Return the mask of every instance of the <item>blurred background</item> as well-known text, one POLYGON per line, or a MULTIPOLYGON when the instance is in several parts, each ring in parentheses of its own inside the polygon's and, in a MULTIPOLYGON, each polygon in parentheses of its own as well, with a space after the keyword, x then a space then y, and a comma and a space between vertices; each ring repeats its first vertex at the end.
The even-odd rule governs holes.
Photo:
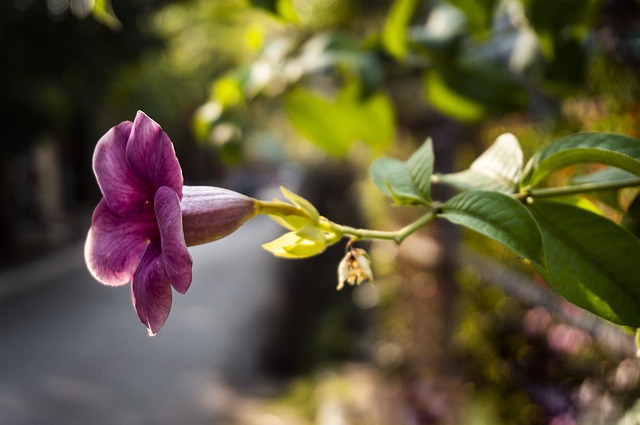
MULTIPOLYGON (((336 292, 336 268, 344 250, 338 245, 319 257, 294 261, 276 260, 259 247, 283 232, 267 220, 256 218, 225 240, 193 249, 195 279, 188 295, 175 297, 171 316, 159 336, 149 339, 131 307, 129 289, 102 287, 85 271, 81 247, 100 195, 90 164, 95 143, 108 129, 142 110, 159 123, 173 140, 187 185, 215 184, 268 200, 281 184, 312 201, 325 216, 341 224, 394 230, 413 219, 414 211, 391 207, 368 180, 368 164, 381 155, 405 158, 428 137, 433 137, 437 173, 462 170, 500 134, 511 131, 519 138, 527 159, 536 149, 561 136, 581 131, 610 131, 640 138, 640 3, 636 0, 111 0, 6 0, 0 4, 0 248, 0 424, 490 424, 640 424, 640 369, 632 334, 594 318, 554 296, 524 263, 496 245, 441 222, 419 232, 397 247, 387 243, 369 245, 376 281, 336 292)), ((453 193, 438 185, 434 197, 443 201, 453 193)))

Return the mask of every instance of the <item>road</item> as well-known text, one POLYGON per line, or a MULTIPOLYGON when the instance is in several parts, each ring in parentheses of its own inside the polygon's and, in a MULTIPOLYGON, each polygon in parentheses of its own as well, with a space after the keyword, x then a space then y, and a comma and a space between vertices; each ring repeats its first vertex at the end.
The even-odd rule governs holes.
POLYGON ((212 424, 221 423, 218 413, 226 399, 226 382, 250 383, 256 376, 256 358, 275 296, 274 271, 280 262, 261 249, 260 245, 278 235, 281 231, 265 217, 258 217, 229 237, 211 244, 190 249, 194 260, 193 284, 186 295, 175 294, 170 319, 156 337, 149 337, 132 308, 129 285, 117 288, 105 287, 93 280, 84 267, 81 245, 71 248, 49 259, 0 275, 0 288, 12 288, 11 293, 0 294, 0 425, 71 425, 212 424))

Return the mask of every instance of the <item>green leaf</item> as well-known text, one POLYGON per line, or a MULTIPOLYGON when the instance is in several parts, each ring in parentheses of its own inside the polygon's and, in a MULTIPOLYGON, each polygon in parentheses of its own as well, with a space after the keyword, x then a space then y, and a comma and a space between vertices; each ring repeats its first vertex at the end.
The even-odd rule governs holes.
POLYGON ((428 203, 412 182, 405 162, 399 160, 394 158, 382 157, 373 162, 370 171, 370 175, 373 182, 380 191, 393 199, 398 205, 416 205, 420 204, 427 205, 428 203))
POLYGON ((414 205, 418 204, 429 205, 431 201, 430 190, 434 159, 432 143, 430 137, 423 144, 405 163, 397 159, 385 157, 379 158, 372 164, 370 171, 371 179, 380 191, 389 196, 399 205, 414 205))
POLYGON ((389 13, 382 32, 382 44, 387 52, 397 59, 402 59, 406 56, 407 50, 407 27, 411 19, 417 4, 417 0, 396 0, 389 13))
POLYGON ((498 137, 494 143, 473 162, 468 170, 456 173, 436 175, 437 180, 463 190, 476 189, 514 193, 521 176, 523 165, 523 154, 517 139, 509 132, 498 137))
POLYGON ((96 20, 105 25, 111 29, 115 31, 121 29, 122 24, 116 16, 114 12, 111 4, 111 0, 95 0, 92 13, 96 20))
POLYGON ((625 180, 630 179, 636 177, 636 175, 627 171, 618 168, 612 167, 606 167, 606 168, 599 170, 595 172, 578 176, 572 179, 571 183, 574 184, 601 183, 613 181, 618 180, 625 180))
POLYGON ((281 19, 285 22, 298 23, 300 20, 291 0, 248 0, 252 7, 264 10, 281 19))
POLYGON ((326 248, 326 243, 313 241, 300 236, 293 232, 289 232, 270 242, 263 244, 262 247, 276 256, 284 258, 307 258, 322 253, 326 248))
POLYGON ((299 88, 289 91, 285 96, 285 105, 290 121, 299 133, 334 156, 344 156, 348 151, 350 141, 345 132, 335 121, 341 119, 335 115, 335 105, 329 100, 311 93, 303 89, 299 88))
POLYGON ((285 22, 296 23, 300 23, 300 18, 295 8, 292 0, 278 0, 277 5, 277 10, 279 15, 285 22))
POLYGON ((489 59, 477 59, 468 54, 473 59, 468 59, 461 52, 462 59, 427 71, 425 75, 425 93, 432 106, 444 113, 459 120, 469 122, 475 122, 492 115, 500 115, 525 108, 528 102, 528 95, 520 83, 505 67, 489 59))
POLYGON ((640 323, 640 277, 638 273, 638 260, 640 256, 640 242, 629 232, 608 219, 567 204, 537 200, 529 206, 538 224, 543 236, 547 258, 547 270, 537 268, 541 275, 555 291, 576 305, 617 324, 637 327, 640 323))
POLYGON ((499 242, 529 260, 540 268, 544 268, 545 260, 542 238, 535 221, 530 213, 524 205, 512 197, 498 192, 482 191, 470 191, 460 193, 442 205, 441 216, 456 224, 462 225, 499 242))
POLYGON ((336 106, 338 107, 336 113, 341 114, 342 120, 337 123, 343 127, 352 141, 362 141, 372 147, 384 148, 392 143, 395 133, 395 113, 391 101, 385 93, 378 91, 364 95, 363 90, 365 90, 362 83, 353 81, 345 85, 340 93, 336 106))
POLYGON ((459 8, 465 15, 468 25, 470 33, 478 38, 485 38, 491 28, 497 0, 447 0, 452 4, 459 8))
POLYGON ((320 216, 320 215, 316 208, 309 201, 281 186, 280 189, 285 198, 291 202, 297 207, 304 211, 307 216, 312 220, 317 222, 320 216))
MULTIPOLYGON (((606 167, 606 168, 592 173, 579 176, 576 177, 571 180, 571 184, 587 184, 613 182, 619 180, 626 180, 636 178, 638 178, 633 174, 615 167, 606 167)), ((624 213, 623 208, 620 204, 619 193, 621 189, 613 189, 609 190, 602 190, 590 192, 589 195, 619 212, 624 213)))
POLYGON ((432 105, 437 109, 445 114, 462 121, 467 122, 475 122, 485 117, 486 113, 484 106, 480 103, 457 92, 449 86, 442 75, 437 70, 430 70, 425 75, 425 90, 427 97, 432 105))
POLYGON ((633 234, 640 239, 640 196, 636 196, 629 206, 621 221, 621 225, 627 229, 633 234))
POLYGON ((295 231, 296 235, 302 238, 310 241, 317 244, 326 244, 326 238, 324 232, 312 225, 306 225, 295 231))
POLYGON ((288 246, 284 247, 285 252, 291 256, 287 258, 306 258, 317 255, 321 253, 326 249, 326 245, 305 239, 301 238, 298 243, 288 246))
POLYGON ((353 142, 362 141, 371 146, 384 147, 392 142, 395 131, 395 124, 394 111, 389 98, 380 91, 365 98, 360 97, 358 91, 347 85, 337 99, 333 100, 320 96, 301 88, 290 90, 285 96, 285 106, 292 124, 299 133, 329 153, 335 156, 343 156, 347 154, 353 142))
POLYGON ((249 2, 252 7, 261 9, 270 12, 270 13, 277 14, 277 0, 249 0, 249 2))
POLYGON ((534 187, 556 170, 578 163, 600 163, 623 169, 636 175, 640 175, 640 141, 623 135, 608 133, 579 133, 559 139, 555 142, 546 146, 532 157, 527 164, 520 184, 520 188, 530 188, 534 187))
POLYGON ((593 202, 589 199, 583 196, 573 195, 565 195, 563 196, 552 197, 554 202, 559 202, 571 205, 591 212, 598 215, 604 216, 604 212, 593 202))
POLYGON ((406 163, 407 169, 412 182, 416 188, 425 200, 430 201, 431 182, 431 178, 433 171, 434 159, 433 146, 431 138, 427 138, 420 148, 413 153, 406 163))
POLYGON ((314 225, 315 221, 307 217, 302 217, 298 215, 282 215, 278 216, 273 214, 268 216, 277 223, 289 230, 294 231, 303 227, 306 225, 314 225))

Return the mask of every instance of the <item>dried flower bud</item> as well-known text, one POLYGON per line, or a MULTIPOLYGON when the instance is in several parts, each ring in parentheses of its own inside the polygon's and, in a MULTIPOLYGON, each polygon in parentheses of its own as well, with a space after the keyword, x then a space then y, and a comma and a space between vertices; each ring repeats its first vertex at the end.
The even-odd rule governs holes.
POLYGON ((357 285, 367 280, 373 281, 370 257, 364 249, 349 247, 347 253, 338 266, 338 282, 337 290, 341 290, 346 282, 351 285, 357 285))

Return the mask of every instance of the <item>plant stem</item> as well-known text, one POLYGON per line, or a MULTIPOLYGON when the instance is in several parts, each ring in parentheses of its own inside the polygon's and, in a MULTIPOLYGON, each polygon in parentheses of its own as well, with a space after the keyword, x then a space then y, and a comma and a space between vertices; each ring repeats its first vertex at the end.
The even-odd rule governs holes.
POLYGON ((433 208, 431 210, 410 224, 397 231, 384 231, 365 229, 361 229, 340 225, 335 223, 331 223, 333 229, 338 232, 341 236, 350 236, 355 239, 368 239, 391 240, 398 244, 420 228, 435 220, 437 216, 437 209, 433 208))
MULTIPOLYGON (((329 243, 329 245, 334 243, 343 237, 347 236, 356 240, 369 239, 390 240, 399 244, 411 234, 423 226, 436 219, 439 208, 439 203, 433 203, 430 210, 425 214, 413 222, 397 231, 385 231, 357 228, 341 225, 330 221, 322 216, 316 224, 320 230, 334 234, 333 238, 329 243)), ((296 206, 277 201, 256 201, 255 207, 257 214, 265 214, 278 217, 297 216, 312 219, 303 210, 296 206)))
MULTIPOLYGON (((433 221, 437 218, 438 206, 434 205, 429 212, 410 224, 397 231, 384 231, 365 229, 360 229, 329 222, 329 226, 341 237, 346 236, 350 236, 355 239, 370 239, 391 240, 399 244, 410 235, 423 226, 433 221)), ((625 188, 626 187, 640 186, 640 177, 605 182, 589 183, 552 188, 531 189, 514 195, 515 199, 538 198, 546 198, 578 194, 588 192, 625 188)))
POLYGON ((578 194, 582 193, 614 189, 619 189, 627 187, 640 186, 640 177, 626 179, 595 183, 589 183, 567 186, 550 188, 530 189, 520 193, 513 195, 516 199, 537 198, 544 198, 578 194))

